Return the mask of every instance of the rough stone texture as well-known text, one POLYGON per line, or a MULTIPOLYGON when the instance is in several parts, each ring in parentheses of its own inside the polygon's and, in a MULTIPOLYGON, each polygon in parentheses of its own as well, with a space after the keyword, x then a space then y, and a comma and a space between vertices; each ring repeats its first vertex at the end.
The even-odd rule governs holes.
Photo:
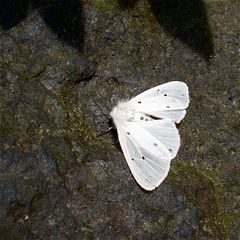
POLYGON ((237 0, 227 1, 195 0, 195 5, 187 1, 116 0, 86 1, 4 1, 0 5, 0 75, 1 113, 0 140, 1 144, 0 175, 0 239, 181 239, 240 239, 240 227, 240 152, 240 116, 239 45, 239 4, 237 0), (172 80, 184 81, 189 85, 191 101, 186 117, 178 127, 181 135, 182 145, 178 155, 173 161, 167 178, 154 192, 148 193, 141 190, 132 177, 114 136, 110 135, 97 136, 110 126, 102 113, 108 114, 107 105, 110 109, 120 98, 129 98, 148 88, 172 80))

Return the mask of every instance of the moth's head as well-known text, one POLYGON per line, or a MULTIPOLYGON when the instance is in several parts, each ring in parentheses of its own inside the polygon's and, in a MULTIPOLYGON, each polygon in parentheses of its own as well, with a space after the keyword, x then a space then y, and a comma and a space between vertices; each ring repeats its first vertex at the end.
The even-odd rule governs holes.
POLYGON ((120 106, 119 108, 119 104, 117 104, 112 110, 110 113, 110 115, 114 123, 116 123, 116 121, 121 119, 122 117, 122 112, 120 106))
POLYGON ((125 101, 119 102, 113 109, 110 114, 116 126, 118 124, 115 122, 129 121, 127 120, 131 119, 134 113, 134 112, 130 105, 129 104, 129 100, 128 102, 125 101))

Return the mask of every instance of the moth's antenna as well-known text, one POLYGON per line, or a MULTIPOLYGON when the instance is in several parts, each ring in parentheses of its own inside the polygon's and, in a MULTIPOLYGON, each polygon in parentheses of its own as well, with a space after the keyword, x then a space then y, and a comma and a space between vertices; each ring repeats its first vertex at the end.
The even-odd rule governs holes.
POLYGON ((103 115, 103 116, 107 118, 108 121, 110 118, 110 116, 104 113, 100 106, 99 106, 97 102, 93 101, 99 109, 103 115))
POLYGON ((100 96, 99 96, 97 92, 97 95, 99 99, 101 102, 109 112, 111 111, 109 107, 105 104, 105 102, 101 100, 100 96))

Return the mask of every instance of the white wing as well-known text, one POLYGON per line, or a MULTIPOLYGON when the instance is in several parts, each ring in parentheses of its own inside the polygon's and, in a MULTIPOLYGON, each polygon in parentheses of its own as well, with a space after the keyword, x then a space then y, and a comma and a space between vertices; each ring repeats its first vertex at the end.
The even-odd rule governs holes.
POLYGON ((151 121, 131 122, 126 122, 117 128, 119 140, 125 157, 132 173, 135 179, 142 188, 150 191, 156 188, 167 176, 170 166, 170 161, 176 154, 180 145, 180 141, 178 131, 174 123, 166 120, 155 120, 151 121))
POLYGON ((131 99, 128 103, 130 108, 136 111, 159 118, 168 119, 174 122, 179 123, 184 117, 186 113, 185 109, 188 107, 189 101, 188 88, 186 84, 182 82, 177 81, 173 81, 168 83, 163 84, 150 89, 142 93, 131 99))
POLYGON ((170 159, 172 159, 176 156, 180 146, 180 137, 178 131, 175 124, 172 122, 168 120, 154 120, 152 121, 143 121, 135 123, 145 130, 149 132, 152 136, 159 140, 168 151, 169 151, 170 155, 170 159))

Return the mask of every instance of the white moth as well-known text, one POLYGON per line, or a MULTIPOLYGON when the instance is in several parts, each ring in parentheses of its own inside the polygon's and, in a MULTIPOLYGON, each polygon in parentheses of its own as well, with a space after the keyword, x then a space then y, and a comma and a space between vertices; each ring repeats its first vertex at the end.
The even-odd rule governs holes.
POLYGON ((117 129, 119 141, 123 152, 129 167, 135 179, 140 186, 145 189, 151 191, 161 184, 168 174, 171 160, 176 156, 180 146, 180 137, 177 129, 175 123, 179 123, 184 117, 189 103, 188 87, 185 83, 177 81, 173 81, 155 87, 148 90, 127 101, 121 101, 114 107, 110 114, 117 129))

